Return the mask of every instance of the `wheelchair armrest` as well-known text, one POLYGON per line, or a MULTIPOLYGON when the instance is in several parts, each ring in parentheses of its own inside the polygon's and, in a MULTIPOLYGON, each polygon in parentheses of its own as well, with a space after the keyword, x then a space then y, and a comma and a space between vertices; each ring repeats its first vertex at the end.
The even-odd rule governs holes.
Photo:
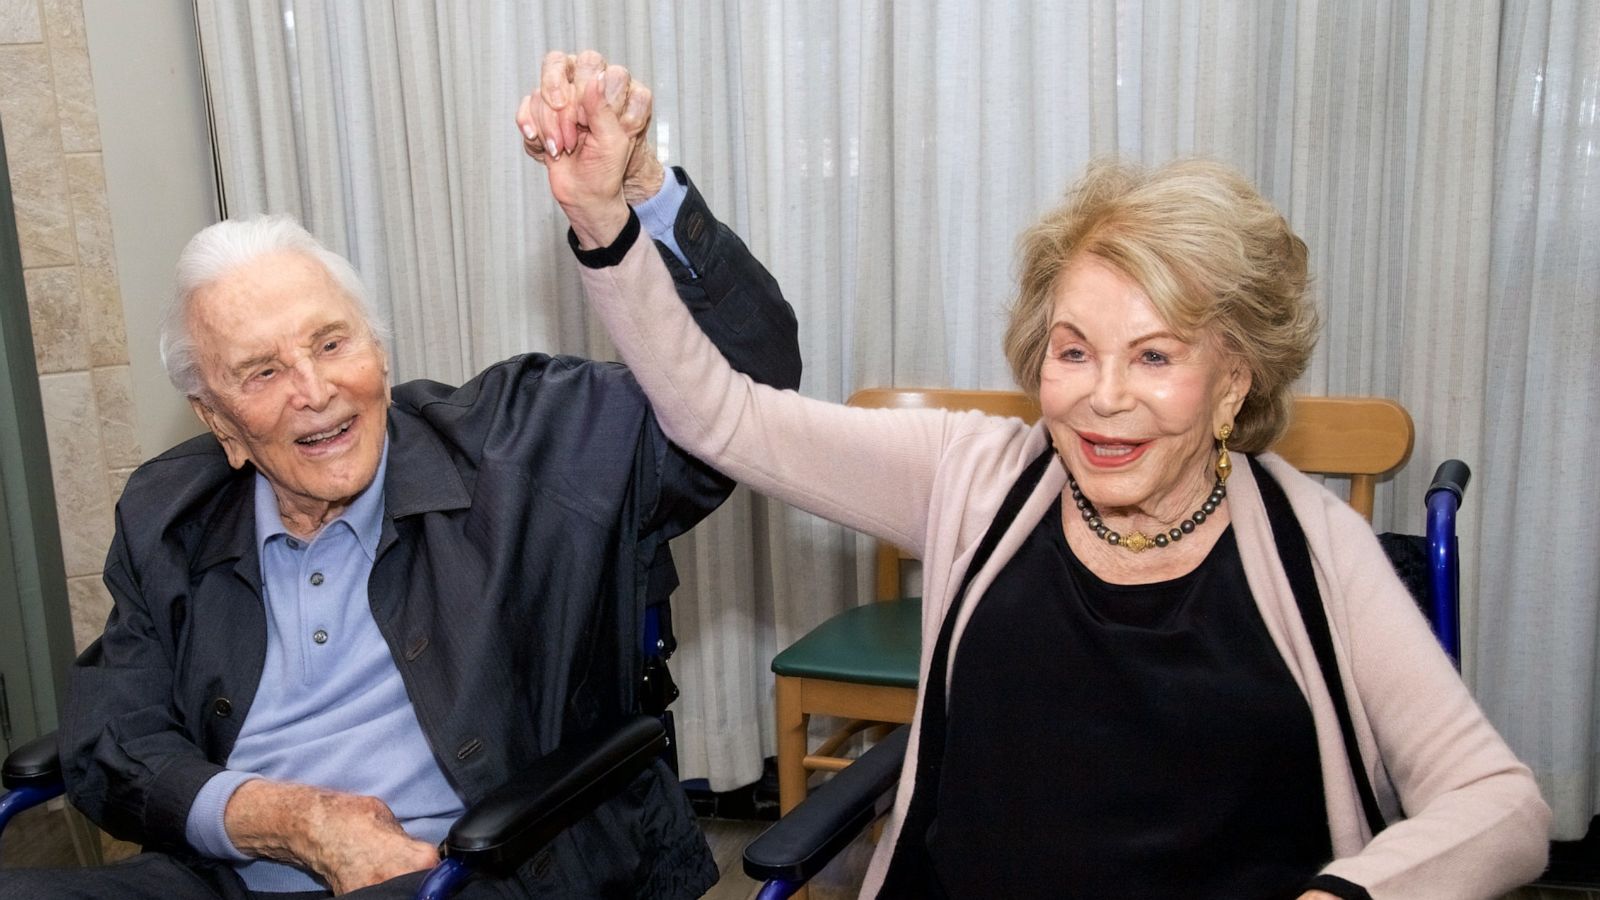
POLYGON ((506 876, 568 826, 581 819, 628 784, 665 750, 667 741, 663 724, 652 716, 636 716, 609 731, 567 742, 500 786, 469 809, 453 826, 444 844, 447 856, 461 861, 471 869, 506 876))
POLYGON ((893 800, 908 741, 909 727, 900 727, 822 785, 747 847, 742 861, 745 873, 758 880, 780 880, 801 884, 815 876, 873 820, 887 811, 893 800))
POLYGON ((58 755, 57 733, 51 732, 16 748, 7 756, 0 770, 0 782, 6 789, 45 788, 59 784, 63 778, 58 755))

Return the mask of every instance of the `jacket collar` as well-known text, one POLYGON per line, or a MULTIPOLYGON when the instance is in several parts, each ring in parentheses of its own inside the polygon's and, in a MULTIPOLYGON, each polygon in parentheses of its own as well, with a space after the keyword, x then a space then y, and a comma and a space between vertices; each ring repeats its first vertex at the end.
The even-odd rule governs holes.
POLYGON ((422 513, 469 508, 472 500, 456 465, 437 432, 414 414, 391 404, 388 417, 389 467, 384 487, 386 535, 391 520, 422 513))
MULTIPOLYGON (((388 449, 387 471, 383 486, 385 508, 378 548, 379 556, 397 537, 392 520, 416 514, 471 507, 471 498, 458 470, 438 433, 413 414, 391 405, 387 421, 388 449)), ((231 559, 235 561, 235 571, 259 593, 261 580, 254 514, 254 466, 248 465, 239 470, 229 470, 218 488, 212 514, 199 521, 204 531, 196 558, 197 568, 202 570, 231 559)))
POLYGON ((391 404, 388 419, 388 431, 390 452, 388 476, 385 483, 385 512, 377 552, 380 557, 397 539, 396 519, 417 514, 470 507, 471 499, 458 470, 437 432, 414 415, 391 404))
POLYGON ((196 571, 202 571, 230 559, 235 560, 235 571, 259 593, 261 585, 259 561, 255 544, 254 497, 255 466, 248 465, 239 470, 233 470, 218 490, 211 515, 195 523, 204 530, 196 560, 196 571))

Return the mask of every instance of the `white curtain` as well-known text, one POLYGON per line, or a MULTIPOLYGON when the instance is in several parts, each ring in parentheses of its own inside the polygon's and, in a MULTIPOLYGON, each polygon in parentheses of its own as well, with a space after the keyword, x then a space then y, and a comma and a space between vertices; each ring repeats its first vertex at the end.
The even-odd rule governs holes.
MULTIPOLYGON (((1379 528, 1420 531, 1420 494, 1438 461, 1459 455, 1477 470, 1463 520, 1467 674, 1490 714, 1539 774, 1567 835, 1579 834, 1596 806, 1598 515, 1579 463, 1597 431, 1596 219, 1600 12, 1582 0, 1287 2, 1085 0, 1044 4, 631 2, 377 4, 201 0, 201 29, 230 213, 288 210, 357 263, 394 320, 396 376, 456 380, 525 348, 605 356, 608 347, 586 315, 542 171, 522 157, 511 115, 546 49, 597 47, 656 89, 656 152, 687 167, 712 204, 777 275, 800 318, 806 394, 836 401, 869 384, 1010 387, 999 349, 1016 233, 1053 202, 1090 157, 1112 153, 1153 163, 1191 153, 1239 165, 1283 209, 1312 248, 1326 330, 1303 391, 1394 395, 1412 411, 1419 433, 1411 464, 1379 493, 1379 528)), ((741 492, 676 547, 685 585, 675 598, 683 773, 726 788, 754 780, 772 747, 770 656, 821 620, 866 596, 870 561, 860 541, 836 527, 741 492)))
POLYGON ((1476 690, 1481 703, 1534 770, 1557 817, 1558 835, 1579 835, 1600 806, 1600 664, 1600 551, 1600 489, 1594 459, 1600 432, 1600 296, 1600 6, 1587 0, 1508 0, 1500 48, 1486 346, 1482 500, 1487 522, 1482 534, 1476 690))

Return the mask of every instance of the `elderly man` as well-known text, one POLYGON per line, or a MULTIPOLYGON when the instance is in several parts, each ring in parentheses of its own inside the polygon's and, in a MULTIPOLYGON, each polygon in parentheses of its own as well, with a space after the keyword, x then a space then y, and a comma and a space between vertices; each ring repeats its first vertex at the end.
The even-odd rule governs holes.
MULTIPOLYGON (((197 234, 178 262, 179 291, 162 336, 168 370, 210 431, 141 466, 123 494, 104 578, 117 602, 103 636, 77 661, 60 736, 72 801, 110 832, 151 851, 105 869, 0 876, 0 896, 200 897, 410 895, 452 821, 471 803, 568 736, 637 708, 641 616, 677 584, 666 544, 722 502, 732 485, 666 442, 628 371, 616 365, 532 353, 495 365, 458 389, 426 381, 390 387, 383 339, 354 270, 287 219, 219 223, 197 234)), ((563 159, 593 185, 625 183, 697 319, 735 365, 765 382, 793 388, 800 377, 795 322, 776 285, 734 234, 714 220, 682 172, 668 179, 641 142, 650 114, 649 92, 594 54, 553 55, 517 118, 531 155, 563 159), (589 141, 575 101, 588 89, 602 95, 625 126, 608 141, 589 141)), ((521 870, 515 884, 469 885, 478 896, 699 896, 717 877, 706 846, 671 772, 659 763, 521 870)))

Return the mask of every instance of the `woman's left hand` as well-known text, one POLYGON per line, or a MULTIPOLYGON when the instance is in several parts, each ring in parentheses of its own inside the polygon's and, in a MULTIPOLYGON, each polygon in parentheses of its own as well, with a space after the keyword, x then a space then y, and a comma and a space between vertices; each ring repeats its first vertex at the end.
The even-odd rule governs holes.
POLYGON ((538 88, 523 99, 516 118, 528 154, 548 168, 552 193, 570 218, 583 246, 605 246, 626 221, 629 212, 620 199, 642 200, 652 196, 662 183, 663 169, 644 141, 653 108, 650 89, 634 82, 626 68, 610 65, 594 50, 574 56, 553 52, 545 58, 538 88))

